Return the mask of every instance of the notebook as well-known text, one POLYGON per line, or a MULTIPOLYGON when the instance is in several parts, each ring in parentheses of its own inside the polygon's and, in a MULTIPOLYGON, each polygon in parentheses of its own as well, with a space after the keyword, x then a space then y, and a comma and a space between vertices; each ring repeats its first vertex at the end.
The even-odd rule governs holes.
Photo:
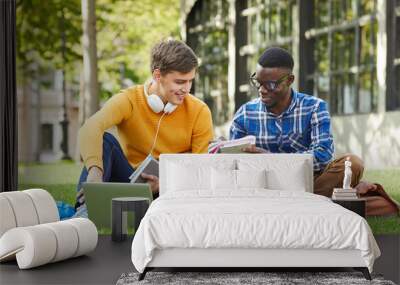
POLYGON ((249 135, 238 139, 230 140, 218 140, 210 144, 208 150, 209 153, 243 153, 242 149, 246 147, 250 147, 251 145, 255 145, 256 141, 256 137, 251 135, 249 135))
POLYGON ((159 162, 150 155, 146 157, 146 158, 136 169, 129 178, 131 183, 145 183, 147 182, 144 178, 140 177, 143 172, 147 174, 154 175, 158 177, 159 177, 159 162))

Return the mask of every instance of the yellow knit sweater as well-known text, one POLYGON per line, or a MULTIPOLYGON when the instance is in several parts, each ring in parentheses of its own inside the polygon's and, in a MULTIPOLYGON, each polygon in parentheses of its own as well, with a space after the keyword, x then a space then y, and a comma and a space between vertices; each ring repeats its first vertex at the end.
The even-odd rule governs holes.
MULTIPOLYGON (((109 99, 101 109, 86 121, 79 131, 78 137, 80 152, 86 167, 97 166, 103 169, 102 154, 103 135, 104 131, 115 125, 118 131, 118 140, 126 157, 131 165, 135 168, 143 161, 150 152, 156 131, 158 122, 163 113, 156 114, 148 106, 144 92, 144 87, 140 85, 123 91, 109 99)), ((186 95, 183 103, 172 113, 165 115, 162 120, 153 154, 157 159, 161 153, 206 153, 209 142, 213 137, 211 112, 205 103, 191 95, 186 95)))

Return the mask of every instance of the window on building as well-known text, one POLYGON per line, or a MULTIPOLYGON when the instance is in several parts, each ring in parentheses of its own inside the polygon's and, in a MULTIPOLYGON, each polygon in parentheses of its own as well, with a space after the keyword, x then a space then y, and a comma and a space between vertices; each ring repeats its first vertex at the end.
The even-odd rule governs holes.
POLYGON ((194 15, 189 16, 194 18, 188 27, 188 42, 200 59, 200 64, 195 81, 195 87, 196 96, 205 101, 211 110, 214 124, 219 125, 224 123, 228 120, 229 113, 227 112, 229 103, 228 92, 228 84, 227 80, 228 76, 228 21, 229 5, 228 1, 220 1, 206 0, 204 1, 197 1, 196 5, 193 10, 194 15))
POLYGON ((342 114, 365 113, 376 111, 378 94, 376 70, 376 37, 377 33, 376 6, 376 0, 314 0, 314 27, 306 31, 306 38, 314 43, 314 57, 315 65, 313 74, 309 74, 308 78, 312 80, 314 89, 312 94, 327 101, 332 114, 342 114))
MULTIPOLYGON (((250 88, 248 77, 254 72, 259 55, 269 46, 280 46, 290 51, 295 59, 295 70, 298 89, 328 101, 330 111, 334 115, 367 113, 376 112, 378 108, 378 95, 386 97, 387 109, 400 109, 400 103, 400 16, 400 0, 387 1, 388 31, 388 62, 387 94, 378 94, 377 65, 378 16, 377 11, 377 0, 247 0, 235 2, 236 11, 235 40, 235 109, 258 95, 250 88)), ((227 97, 228 36, 227 21, 229 1, 217 1, 206 0, 197 2, 188 18, 188 38, 202 62, 200 67, 196 84, 196 94, 201 95, 210 107, 217 123, 222 122, 226 116, 217 115, 224 113, 224 105, 228 100, 218 100, 227 97)))
POLYGON ((41 125, 41 149, 44 153, 45 152, 53 151, 53 124, 46 123, 41 125))
MULTIPOLYGON (((247 21, 247 44, 243 46, 238 47, 241 55, 246 57, 248 75, 252 74, 255 70, 258 58, 265 49, 271 46, 278 46, 286 49, 291 52, 292 51, 293 33, 294 29, 293 24, 294 15, 293 14, 296 1, 292 0, 248 0, 246 9, 240 11, 242 17, 246 17, 247 21)), ((258 95, 249 86, 248 80, 245 82, 239 82, 239 89, 243 91, 247 91, 249 96, 254 97, 258 95)))

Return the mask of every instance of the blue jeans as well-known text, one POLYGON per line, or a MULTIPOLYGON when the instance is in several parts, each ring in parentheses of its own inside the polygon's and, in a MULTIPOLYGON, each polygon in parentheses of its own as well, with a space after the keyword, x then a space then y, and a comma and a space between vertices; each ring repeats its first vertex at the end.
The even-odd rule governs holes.
MULTIPOLYGON (((133 173, 134 169, 129 163, 123 152, 121 147, 119 143, 115 137, 109 133, 105 132, 103 136, 103 182, 123 182, 127 183, 130 182, 129 176, 133 173)), ((77 192, 75 208, 77 212, 76 216, 87 217, 87 213, 84 196, 82 188, 82 183, 86 182, 88 174, 86 167, 84 167, 81 173, 79 181, 77 187, 77 192)))

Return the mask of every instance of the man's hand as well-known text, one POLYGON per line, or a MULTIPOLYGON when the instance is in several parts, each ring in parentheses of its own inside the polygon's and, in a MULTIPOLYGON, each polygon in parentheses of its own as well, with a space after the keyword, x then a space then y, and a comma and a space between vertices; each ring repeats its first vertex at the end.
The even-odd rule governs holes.
POLYGON ((150 185, 150 190, 151 188, 152 193, 156 193, 159 192, 159 179, 158 177, 153 175, 147 174, 143 172, 141 175, 142 178, 146 179, 148 184, 150 185))
POLYGON ((249 153, 268 153, 268 151, 262 148, 257 147, 254 145, 253 145, 246 147, 242 148, 242 151, 249 153))
POLYGON ((371 191, 375 191, 377 189, 377 185, 368 182, 362 181, 360 181, 358 185, 354 187, 357 189, 357 193, 361 195, 371 191))
POLYGON ((103 173, 102 169, 96 166, 91 166, 93 167, 90 167, 86 181, 89 182, 103 182, 103 173))

